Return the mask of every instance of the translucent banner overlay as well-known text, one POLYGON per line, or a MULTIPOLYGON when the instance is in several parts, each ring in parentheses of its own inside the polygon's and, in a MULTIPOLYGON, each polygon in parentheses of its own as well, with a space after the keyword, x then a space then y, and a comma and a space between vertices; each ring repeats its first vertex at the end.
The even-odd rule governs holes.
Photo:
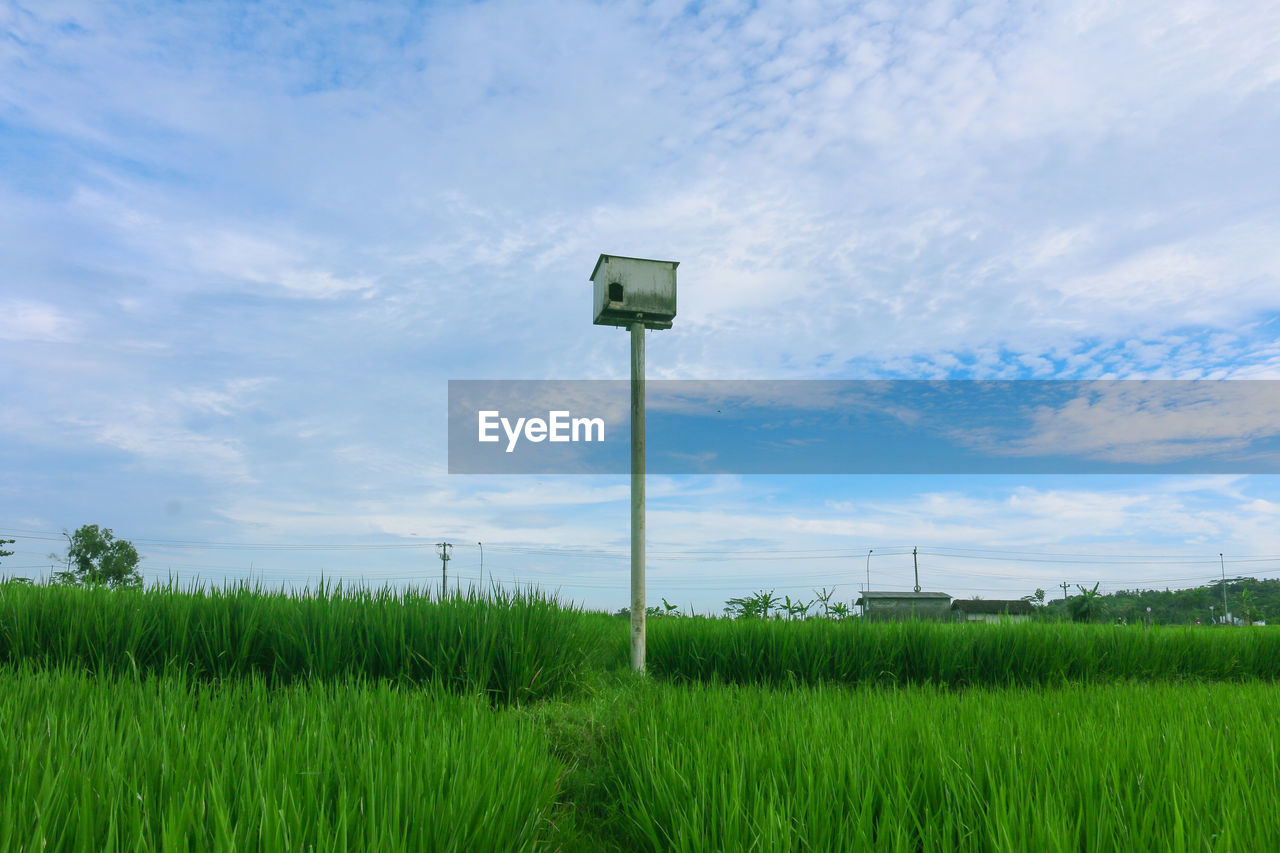
MULTIPOLYGON (((1280 380, 775 380, 739 381, 651 380, 646 383, 647 471, 659 474, 1280 474, 1280 380)), ((630 385, 629 381, 453 380, 449 382, 449 472, 459 474, 624 474, 630 472, 630 385)))

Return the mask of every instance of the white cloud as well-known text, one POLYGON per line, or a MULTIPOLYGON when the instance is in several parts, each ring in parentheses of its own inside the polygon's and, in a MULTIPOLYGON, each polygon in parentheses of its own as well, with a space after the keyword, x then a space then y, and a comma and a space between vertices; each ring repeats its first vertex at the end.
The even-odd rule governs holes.
POLYGON ((305 298, 328 299, 350 292, 368 292, 374 284, 365 276, 342 276, 316 265, 312 258, 325 252, 311 237, 274 239, 225 226, 181 222, 140 211, 98 191, 81 188, 74 193, 69 205, 72 211, 94 218, 100 225, 117 232, 123 241, 141 254, 141 259, 130 265, 132 274, 151 279, 162 288, 224 290, 231 288, 270 295, 281 294, 305 298))
POLYGON ((0 340, 61 343, 74 339, 76 323, 56 306, 32 300, 22 299, 0 299, 0 340))
POLYGON ((221 482, 242 485, 254 481, 246 466, 240 440, 232 438, 217 438, 171 423, 164 413, 143 408, 132 410, 130 420, 84 419, 70 423, 85 432, 95 441, 127 453, 150 464, 172 473, 207 477, 221 482))
POLYGON ((1059 406, 1036 406, 1028 435, 987 448, 995 452, 1024 455, 1075 455, 1112 461, 1156 464, 1246 448, 1255 440, 1280 434, 1280 387, 1273 381, 1255 382, 1157 383, 1119 382, 1089 383, 1081 395, 1059 406))
POLYGON ((200 387, 177 388, 172 391, 172 399, 185 409, 197 412, 219 415, 229 415, 235 410, 247 405, 252 394, 270 384, 271 379, 262 377, 240 378, 227 381, 220 388, 200 387))
MULTIPOLYGON (((15 369, 1 417, 8 436, 55 466, 87 465, 69 447, 125 450, 93 461, 117 475, 116 492, 84 497, 104 503, 169 487, 163 476, 200 478, 207 522, 300 535, 460 531, 543 544, 608 542, 589 508, 618 509, 619 488, 528 481, 454 484, 441 476, 444 380, 463 376, 605 378, 625 376, 625 336, 590 327, 586 275, 601 250, 681 260, 680 311, 674 330, 650 337, 650 376, 669 378, 926 377, 1280 377, 1277 164, 1280 10, 1265 4, 1230 11, 1196 0, 1123 4, 788 3, 614 6, 562 0, 434 6, 177 6, 141 15, 127 6, 53 2, 1 8, 0 81, 0 265, 5 271, 4 362, 15 369)), ((1123 496, 1026 492, 1013 502, 970 495, 858 502, 851 518, 742 486, 653 511, 677 544, 775 534, 782 547, 816 535, 893 542, 909 536, 966 544, 1060 542, 1063 524, 1121 538, 1234 537, 1241 547, 1273 547, 1260 497, 1227 498, 1240 517, 1199 512, 1168 482, 1123 496)), ((1091 435, 1092 410, 1044 421, 1041 439, 1130 453, 1135 437, 1168 442, 1162 419, 1149 416, 1132 435, 1091 435)), ((62 501, 33 508, 0 505, 0 514, 59 518, 62 501)), ((1205 424, 1203 440, 1231 439, 1227 427, 1205 424)), ((13 475, 28 494, 43 481, 31 472, 13 475)))

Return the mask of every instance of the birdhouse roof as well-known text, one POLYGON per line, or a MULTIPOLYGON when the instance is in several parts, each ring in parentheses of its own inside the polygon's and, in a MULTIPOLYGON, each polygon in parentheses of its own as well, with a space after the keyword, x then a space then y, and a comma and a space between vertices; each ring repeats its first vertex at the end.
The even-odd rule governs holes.
POLYGON ((671 264, 673 269, 679 266, 679 261, 672 261, 632 257, 628 256, 601 254, 599 257, 591 275, 589 280, 594 281, 600 267, 607 259, 612 258, 652 263, 656 263, 671 264))

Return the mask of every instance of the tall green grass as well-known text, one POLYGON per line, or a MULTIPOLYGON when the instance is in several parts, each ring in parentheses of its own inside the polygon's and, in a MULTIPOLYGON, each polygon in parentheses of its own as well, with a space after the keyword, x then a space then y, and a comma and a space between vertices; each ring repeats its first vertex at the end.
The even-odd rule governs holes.
POLYGON ((427 593, 324 586, 294 596, 241 584, 230 588, 154 587, 144 590, 116 590, 55 586, 0 585, 0 664, 30 661, 45 666, 72 665, 97 673, 176 672, 198 679, 259 675, 273 683, 354 676, 440 684, 461 693, 484 693, 497 702, 525 701, 553 695, 573 685, 586 672, 615 659, 621 646, 613 621, 590 617, 541 593, 456 593, 441 601, 427 593))
POLYGON ((611 715, 593 778, 605 781, 596 801, 609 805, 599 818, 620 850, 868 851, 1235 851, 1280 849, 1280 811, 1274 805, 1280 786, 1280 687, 1269 684, 1164 684, 1082 685, 1062 689, 949 691, 941 688, 804 688, 782 692, 742 687, 655 687, 611 715))
POLYGON ((0 670, 0 849, 40 851, 182 850, 241 851, 328 850, 519 851, 537 849, 557 794, 562 767, 548 755, 542 733, 513 715, 494 713, 487 701, 379 682, 331 681, 272 688, 258 677, 195 685, 182 676, 92 676, 78 670, 38 670, 27 665, 0 670))
POLYGON ((1064 623, 972 624, 913 622, 860 624, 852 622, 706 619, 653 619, 648 630, 647 665, 655 675, 675 680, 770 684, 860 683, 929 684, 956 686, 995 685, 1032 685, 1136 679, 1194 678, 1211 680, 1280 679, 1280 631, 1269 629, 1220 629, 1185 627, 1094 626, 1064 623))
MULTIPOLYGON (((295 596, 241 584, 232 588, 154 587, 143 591, 0 585, 0 664, 29 660, 45 666, 75 665, 93 672, 181 672, 198 679, 259 675, 274 683, 351 675, 444 685, 460 693, 483 693, 503 704, 562 694, 595 671, 626 664, 626 623, 602 614, 586 613, 539 593, 477 595, 473 590, 440 600, 427 593, 324 586, 295 596)), ((767 684, 874 683, 968 686, 1194 678, 1207 680, 1280 679, 1280 632, 1272 629, 1004 624, 875 623, 687 618, 650 620, 647 661, 652 674, 669 680, 767 684)))

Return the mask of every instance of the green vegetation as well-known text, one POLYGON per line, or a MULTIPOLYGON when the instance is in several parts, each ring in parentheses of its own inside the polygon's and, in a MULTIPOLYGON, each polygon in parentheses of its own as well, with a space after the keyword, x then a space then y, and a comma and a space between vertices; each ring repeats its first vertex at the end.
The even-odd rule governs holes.
POLYGON ((557 694, 573 686, 583 673, 606 663, 606 656, 621 654, 626 638, 610 639, 616 623, 607 617, 591 617, 537 593, 482 597, 474 591, 454 594, 442 602, 428 593, 323 586, 295 596, 242 585, 227 589, 153 587, 145 590, 63 586, 0 586, 0 664, 30 660, 45 666, 74 665, 95 673, 177 672, 196 679, 257 675, 273 683, 348 676, 440 684, 460 693, 482 693, 499 702, 532 700, 557 694))
MULTIPOLYGON (((1035 606, 1036 618, 1045 621, 1107 622, 1128 624, 1207 625, 1223 613, 1223 583, 1219 581, 1200 587, 1176 590, 1123 590, 1108 594, 1100 592, 1098 582, 1093 585, 1075 584, 1076 592, 1063 599, 1048 600, 1043 588, 1020 598, 1035 606)), ((771 590, 727 599, 723 613, 736 618, 763 618, 786 619, 818 617, 839 620, 850 618, 856 611, 846 603, 833 600, 834 589, 814 589, 812 600, 806 602, 780 598, 771 590)), ((1243 577, 1225 579, 1227 607, 1237 617, 1251 623, 1266 620, 1280 622, 1280 579, 1261 579, 1243 577)), ((652 616, 679 615, 672 613, 650 608, 652 616)))
MULTIPOLYGON (((1091 604, 1096 610, 1094 621, 1121 622, 1132 624, 1151 622, 1155 624, 1195 624, 1197 620, 1206 625, 1214 618, 1222 615, 1223 583, 1219 581, 1200 587, 1175 590, 1125 590, 1107 594, 1098 594, 1091 604)), ((1244 618, 1247 610, 1252 616, 1251 621, 1263 620, 1280 622, 1280 579, 1232 578, 1226 579, 1227 606, 1237 618, 1244 618)), ((1079 595, 1074 595, 1065 600, 1057 598, 1041 610, 1044 618, 1065 618, 1066 610, 1079 595)))
POLYGON ((648 664, 654 674, 671 680, 783 685, 790 684, 842 683, 933 684, 959 687, 1057 684, 1135 679, 1199 678, 1209 680, 1280 679, 1280 631, 1072 624, 1068 623, 971 624, 912 622, 862 624, 857 621, 686 618, 654 621, 648 626, 648 664))
POLYGON ((1096 583, 1090 590, 1081 585, 1076 585, 1081 594, 1072 597, 1066 601, 1066 607, 1074 622, 1092 622, 1097 618, 1100 609, 1099 596, 1099 589, 1100 583, 1096 583))
POLYGON ((0 849, 78 851, 182 849, 241 851, 332 850, 531 851, 555 799, 561 766, 548 752, 542 732, 514 716, 493 714, 483 700, 345 680, 272 689, 259 677, 197 684, 182 677, 93 676, 60 669, 37 671, 27 666, 0 671, 0 792, 0 849))
POLYGON ((600 817, 621 849, 664 851, 747 850, 790 851, 873 850, 909 851, 1274 850, 1280 823, 1272 798, 1280 783, 1275 751, 1280 738, 1280 689, 1273 685, 1131 685, 1047 690, 809 689, 780 692, 708 686, 643 690, 632 707, 611 716, 595 774, 608 781, 598 801, 614 806, 600 817))
POLYGON ((383 682, 339 681, 271 687, 258 677, 193 683, 180 676, 114 677, 24 666, 0 671, 6 689, 0 700, 1 849, 125 849, 718 850, 1263 850, 1280 834, 1280 815, 1270 804, 1279 782, 1280 688, 1270 684, 1124 684, 1046 689, 808 688, 781 691, 713 685, 672 686, 618 675, 600 682, 595 693, 506 711, 475 697, 460 697, 383 682))
POLYGON ((876 623, 806 618, 803 603, 791 601, 792 619, 658 618, 649 624, 651 678, 626 672, 626 620, 574 610, 542 595, 432 595, 329 587, 294 596, 241 586, 227 590, 0 585, 0 849, 117 850, 223 849, 604 850, 1246 850, 1274 848, 1280 817, 1270 803, 1280 778, 1280 629, 1039 624, 876 623))
MULTIPOLYGON (((626 626, 614 617, 581 612, 540 594, 454 594, 442 601, 428 593, 325 586, 294 596, 241 585, 227 589, 153 587, 148 590, 11 585, 0 587, 0 663, 30 661, 46 666, 75 665, 96 673, 179 672, 196 680, 256 675, 274 683, 345 676, 440 684, 459 693, 482 693, 501 703, 536 700, 570 691, 597 669, 626 666, 626 626)), ((770 684, 861 683, 919 683, 957 686, 1054 684, 1132 679, 1198 678, 1207 680, 1280 679, 1280 631, 1046 623, 961 625, 921 622, 862 624, 859 620, 809 619, 776 620, 685 617, 650 620, 648 659, 653 674, 672 680, 770 684)))
POLYGON ((100 528, 96 525, 84 525, 71 534, 64 533, 68 541, 67 554, 61 557, 55 554, 49 556, 54 559, 60 559, 65 562, 66 570, 54 574, 55 580, 62 583, 116 587, 141 587, 142 579, 137 568, 140 559, 136 548, 126 540, 115 538, 112 530, 100 528))

